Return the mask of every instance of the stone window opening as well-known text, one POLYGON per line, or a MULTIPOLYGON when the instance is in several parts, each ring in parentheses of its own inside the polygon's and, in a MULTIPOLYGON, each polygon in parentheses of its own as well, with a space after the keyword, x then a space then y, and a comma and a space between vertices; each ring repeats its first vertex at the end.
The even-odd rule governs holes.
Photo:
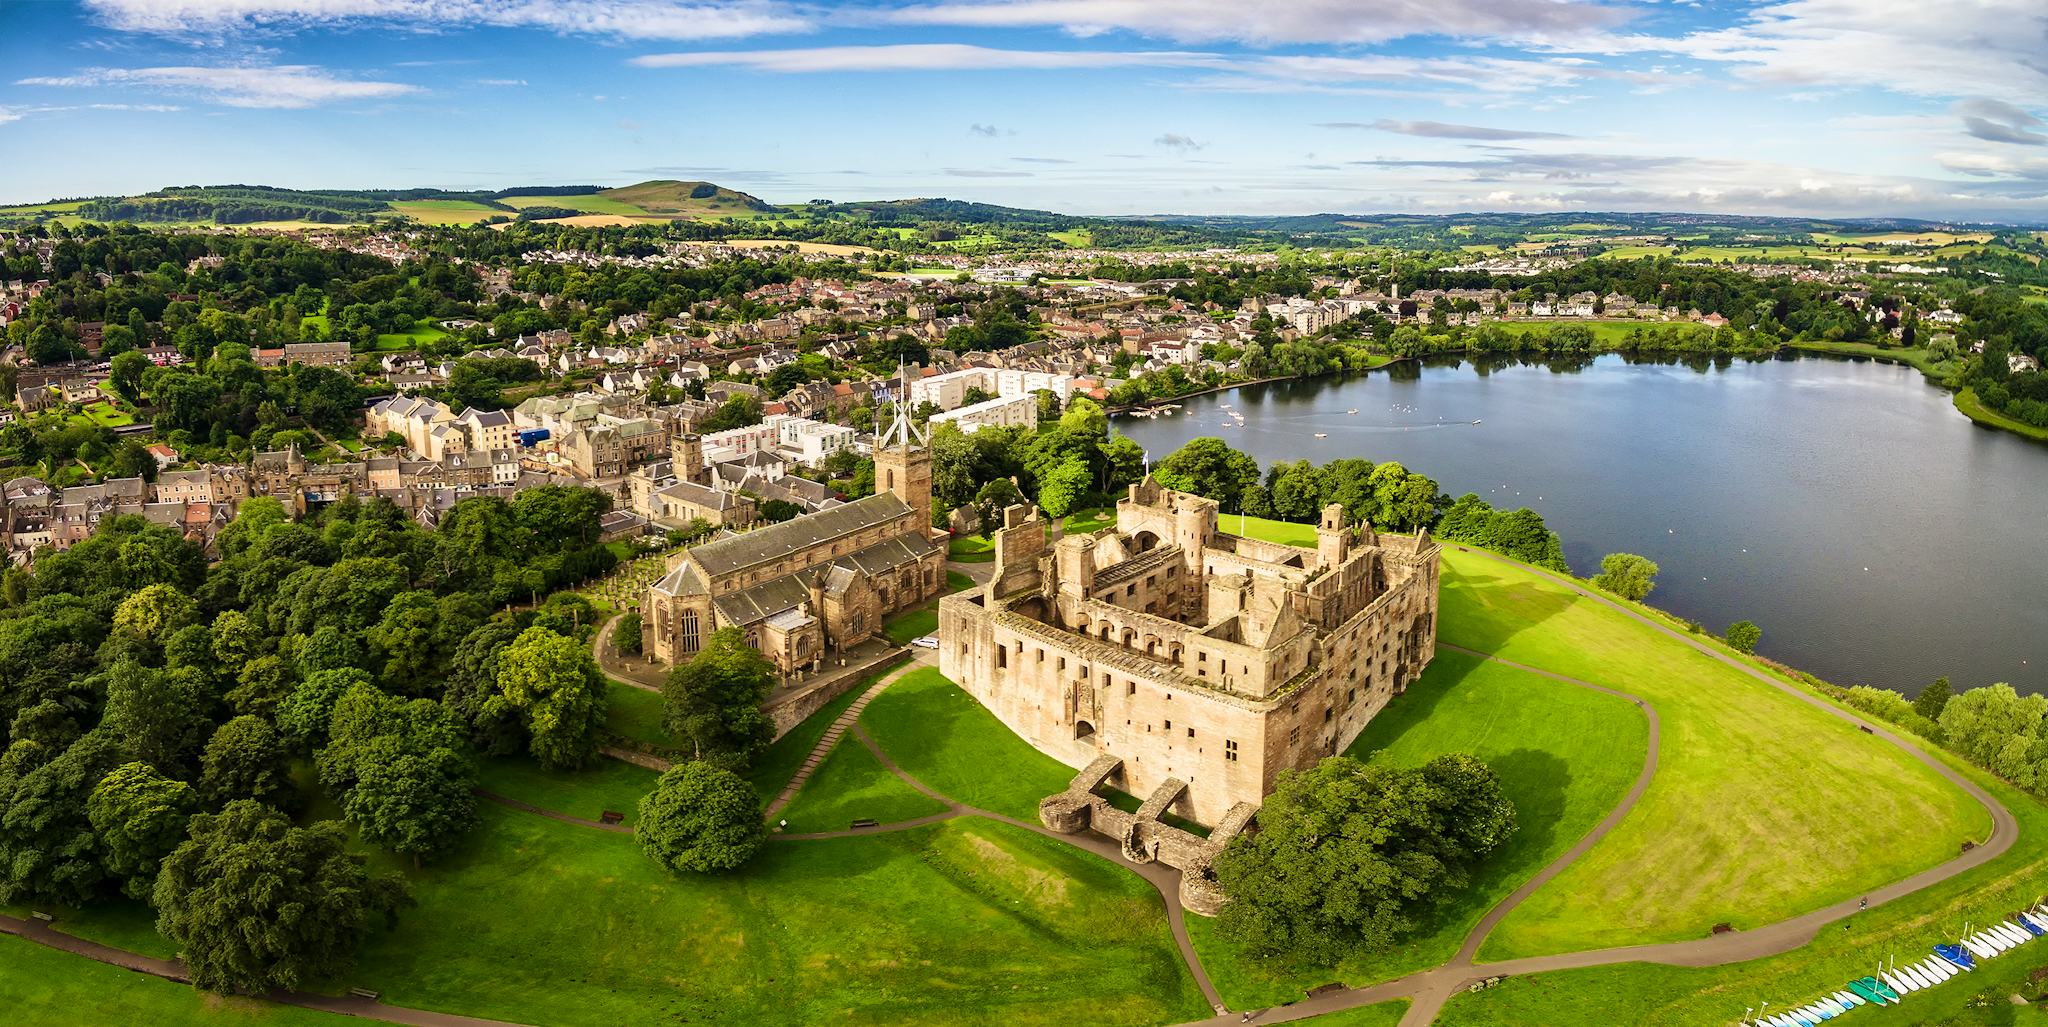
POLYGON ((1234 762, 1238 760, 1238 746, 1236 740, 1226 740, 1225 751, 1225 757, 1226 761, 1234 762))
POLYGON ((1192 740, 1195 736, 1195 728, 1189 726, 1186 730, 1187 737, 1192 740))
POLYGON ((1163 729, 1169 732, 1172 728, 1172 722, 1169 720, 1164 721, 1163 729))
POLYGON ((1007 647, 1003 646, 998 646, 996 650, 997 664, 997 669, 1005 669, 1007 666, 1007 647))

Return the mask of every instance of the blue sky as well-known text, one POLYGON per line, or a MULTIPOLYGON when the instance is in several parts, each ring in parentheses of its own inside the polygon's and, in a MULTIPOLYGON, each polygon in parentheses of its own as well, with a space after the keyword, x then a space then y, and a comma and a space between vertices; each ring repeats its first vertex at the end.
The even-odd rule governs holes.
POLYGON ((1516 0, 882 0, 855 4, 654 0, 95 0, 0 3, 0 202, 140 191, 175 184, 250 182, 288 186, 493 188, 550 183, 624 184, 654 177, 711 180, 777 201, 943 196, 1085 213, 1272 213, 1500 210, 1674 210, 2048 220, 2048 4, 2035 0, 1811 0, 1683 3, 1516 0))

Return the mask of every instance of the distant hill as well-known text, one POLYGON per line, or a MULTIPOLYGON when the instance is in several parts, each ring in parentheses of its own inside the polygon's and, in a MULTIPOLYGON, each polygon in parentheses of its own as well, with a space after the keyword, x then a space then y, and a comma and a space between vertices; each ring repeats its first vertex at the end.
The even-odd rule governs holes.
POLYGON ((775 213, 783 209, 747 193, 729 189, 704 181, 653 180, 633 185, 602 190, 598 196, 637 207, 652 215, 688 218, 753 213, 775 213))

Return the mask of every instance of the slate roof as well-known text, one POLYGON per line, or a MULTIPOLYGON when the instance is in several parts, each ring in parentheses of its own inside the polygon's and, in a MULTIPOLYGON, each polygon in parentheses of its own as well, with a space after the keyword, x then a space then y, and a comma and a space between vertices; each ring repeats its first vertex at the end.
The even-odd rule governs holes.
POLYGON ((936 547, 930 540, 901 536, 883 541, 824 565, 780 576, 739 591, 715 597, 713 605, 723 623, 749 625, 799 607, 809 599, 810 584, 823 572, 827 592, 842 594, 856 577, 870 577, 917 561, 936 547))
POLYGON ((692 562, 700 564, 706 573, 718 578, 732 571, 786 556, 824 542, 851 534, 909 513, 910 509, 904 501, 893 493, 885 492, 830 509, 802 516, 731 538, 702 544, 691 551, 692 562))

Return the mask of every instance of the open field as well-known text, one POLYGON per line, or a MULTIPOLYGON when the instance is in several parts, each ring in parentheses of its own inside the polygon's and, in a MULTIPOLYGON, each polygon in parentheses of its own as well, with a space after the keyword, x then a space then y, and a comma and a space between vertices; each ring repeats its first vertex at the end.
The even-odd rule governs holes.
POLYGON ((1066 788, 1076 771, 1031 748, 970 696, 932 667, 911 670, 868 704, 859 723, 903 770, 937 791, 963 803, 1035 822, 1040 798, 1066 788))
POLYGON ((612 1026, 629 1023, 762 1024, 863 1024, 1171 1022, 1208 1014, 1170 939, 1157 895, 1143 880, 1091 855, 1004 825, 974 819, 869 837, 772 844, 744 870, 729 875, 669 876, 644 857, 634 840, 489 806, 471 844, 415 876, 416 908, 406 911, 399 929, 371 942, 350 982, 378 989, 392 1003, 532 1023, 612 1026), (545 958, 545 973, 507 972, 539 957, 545 958))
POLYGON ((262 1027, 342 1027, 363 1022, 358 1018, 299 1009, 250 998, 216 996, 199 992, 189 986, 99 963, 10 936, 0 935, 0 1003, 10 1027, 72 1027, 82 1023, 176 1025, 258 1025, 262 1027))
POLYGON ((66 419, 72 423, 111 428, 134 424, 134 417, 109 402, 102 401, 85 405, 80 412, 71 415, 66 419))
POLYGON ((505 212, 471 200, 438 199, 391 201, 388 205, 396 212, 428 225, 463 225, 472 224, 493 216, 510 216, 505 212))
POLYGON ((82 199, 32 204, 0 207, 0 216, 67 213, 76 211, 88 201, 82 199))
MULTIPOLYGON (((1511 978, 1501 986, 1481 993, 1455 995, 1436 1023, 1458 1027, 1601 1027, 1622 1023, 1647 1027, 1719 1027, 1764 999, 1778 1010, 1840 987, 1843 981, 1867 974, 1880 961, 1895 957, 1901 965, 1924 958, 1934 943, 1955 940, 1964 922, 1987 923, 2039 898, 2048 887, 2048 806, 1936 750, 1929 750, 1993 794, 2014 813, 2020 828, 2019 841, 2001 857, 1960 877, 1857 915, 1840 928, 1826 928, 1812 944, 1782 955, 1723 967, 1685 968, 1636 963, 1511 978)), ((2018 989, 1998 985, 2041 966, 2048 953, 2023 951, 1913 997, 1895 1010, 1862 1009, 1855 1020, 1881 1026, 1931 1023, 2006 1024, 2041 1018, 1949 1020, 1981 989, 1993 988, 1992 1012, 2025 1012, 2006 1003, 2002 995, 2018 989)))
POLYGON ((546 771, 527 756, 509 756, 481 760, 479 783, 481 788, 543 808, 594 821, 607 810, 625 813, 628 824, 637 818, 638 799, 653 789, 659 775, 650 769, 601 756, 579 772, 546 771))
POLYGON ((520 210, 532 207, 553 207, 577 211, 587 214, 616 215, 631 218, 646 218, 651 216, 648 211, 632 203, 610 198, 600 193, 584 194, 511 196, 501 198, 499 202, 520 210))
POLYGON ((1093 245, 1092 231, 1084 228, 1047 232, 1048 237, 1074 248, 1087 248, 1093 245))
POLYGON ((715 241, 687 241, 682 245, 703 247, 718 246, 751 247, 791 247, 805 253, 816 253, 840 256, 849 256, 879 252, 869 247, 854 245, 822 243, 799 240, 769 239, 728 239, 715 241))
POLYGON ((414 350, 423 344, 447 338, 449 334, 429 319, 423 319, 412 328, 402 333, 381 333, 376 336, 375 349, 380 352, 397 352, 414 350))
POLYGON ((846 735, 838 742, 782 814, 792 833, 848 830, 852 819, 870 819, 886 825, 945 811, 945 805, 921 793, 884 768, 870 750, 858 740, 846 735))
POLYGON ((1396 1027, 1410 1004, 1407 1000, 1396 1000, 1318 1016, 1302 1022, 1319 1027, 1396 1027))
POLYGON ((1887 743, 1668 639, 1606 607, 1578 601, 1571 589, 1504 563, 1447 549, 1443 560, 1441 640, 1639 695, 1655 706, 1664 723, 1663 759, 1649 790, 1629 817, 1595 848, 1509 916, 1489 938, 1481 957, 1490 960, 1610 945, 1704 937, 1715 922, 1747 927, 1787 918, 1938 864, 1990 830, 1986 812, 1934 773, 1887 743), (1893 831, 1891 824, 1914 824, 1913 832, 1893 831))
POLYGON ((1867 343, 1815 341, 1800 341, 1791 344, 1793 349, 1846 356, 1867 358, 1883 362, 1906 364, 1915 368, 1932 378, 1944 378, 1950 365, 1938 364, 1928 359, 1927 349, 1920 347, 1880 347, 1867 343))
POLYGON ((1387 766, 1415 766, 1447 752, 1470 752, 1495 768, 1517 809, 1519 830, 1511 842, 1481 865, 1471 887, 1433 921, 1387 954, 1352 959, 1334 968, 1284 972, 1241 956, 1208 918, 1189 917, 1190 930, 1214 983, 1232 1008, 1251 1008, 1300 999, 1308 988, 1335 980, 1354 986, 1376 983, 1448 961, 1481 916, 1590 831, 1622 798, 1640 772, 1647 744, 1647 721, 1629 702, 1457 652, 1440 651, 1422 677, 1369 724, 1346 754, 1387 766))

